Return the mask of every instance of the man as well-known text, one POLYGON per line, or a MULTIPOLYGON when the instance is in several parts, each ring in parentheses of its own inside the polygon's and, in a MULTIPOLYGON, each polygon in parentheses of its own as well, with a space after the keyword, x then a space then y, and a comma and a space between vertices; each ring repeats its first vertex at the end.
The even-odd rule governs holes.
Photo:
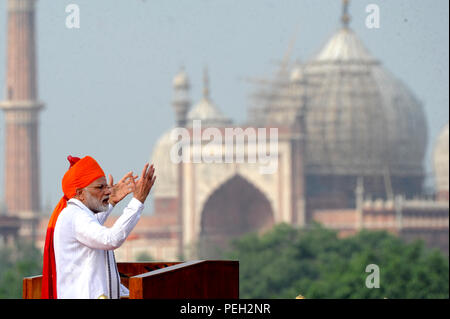
POLYGON ((120 247, 137 223, 143 210, 143 205, 155 181, 154 168, 146 164, 139 179, 130 172, 114 186, 111 174, 107 185, 104 172, 95 160, 89 156, 80 159, 69 156, 70 167, 63 177, 62 184, 64 195, 56 207, 50 219, 48 226, 44 251, 44 260, 42 290, 42 298, 54 299, 59 298, 118 298, 128 295, 128 289, 121 284, 114 257, 113 250, 120 247), (102 225, 115 205, 133 191, 133 197, 121 215, 110 229, 102 225))

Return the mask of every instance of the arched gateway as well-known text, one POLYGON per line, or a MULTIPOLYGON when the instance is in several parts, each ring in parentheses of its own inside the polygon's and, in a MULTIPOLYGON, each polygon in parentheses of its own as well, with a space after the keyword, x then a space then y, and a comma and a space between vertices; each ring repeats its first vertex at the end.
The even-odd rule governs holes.
POLYGON ((198 256, 201 258, 212 258, 216 257, 220 250, 227 248, 230 240, 238 237, 250 232, 262 232, 272 227, 274 223, 274 215, 270 204, 265 195, 245 179, 239 175, 235 175, 217 189, 208 199, 203 208, 201 216, 201 228, 198 245, 198 256))

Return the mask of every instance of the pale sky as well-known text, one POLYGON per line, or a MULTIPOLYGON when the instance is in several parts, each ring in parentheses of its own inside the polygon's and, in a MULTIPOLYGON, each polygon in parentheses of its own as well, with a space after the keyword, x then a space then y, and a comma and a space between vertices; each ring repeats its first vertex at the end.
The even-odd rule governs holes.
MULTIPOLYGON (((211 96, 216 105, 236 123, 244 122, 247 116, 248 98, 253 88, 244 78, 269 75, 275 68, 274 62, 281 60, 298 26, 299 30, 292 58, 304 61, 310 59, 340 26, 341 0, 65 0, 38 0, 37 5, 37 37, 39 97, 47 106, 40 116, 40 147, 42 204, 54 207, 61 196, 61 179, 68 167, 67 155, 79 156, 90 155, 97 159, 107 174, 111 173, 117 180, 130 169, 138 173, 149 159, 154 145, 159 136, 174 125, 174 114, 171 106, 173 77, 184 64, 192 85, 191 98, 195 104, 201 97, 203 68, 207 64, 210 74, 211 96), (80 11, 80 29, 68 29, 65 24, 67 4, 78 4, 80 11)), ((372 54, 382 62, 387 69, 406 84, 424 105, 429 127, 429 150, 425 163, 430 174, 430 150, 438 133, 448 121, 449 51, 449 5, 447 0, 357 0, 352 0, 350 6, 351 26, 372 54), (380 29, 369 29, 365 26, 366 6, 372 3, 380 7, 380 29)), ((4 99, 6 52, 6 0, 0 0, 0 99, 4 99)), ((4 114, 0 113, 0 202, 4 196, 4 114)))

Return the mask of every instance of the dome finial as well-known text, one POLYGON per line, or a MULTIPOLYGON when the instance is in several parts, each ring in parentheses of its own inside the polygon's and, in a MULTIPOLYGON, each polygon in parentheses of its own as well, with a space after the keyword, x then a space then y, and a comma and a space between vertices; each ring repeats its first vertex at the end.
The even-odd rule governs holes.
POLYGON ((343 7, 341 21, 344 28, 348 28, 348 27, 350 20, 350 16, 348 12, 349 6, 349 0, 343 0, 342 3, 343 7))
POLYGON ((209 99, 209 82, 208 69, 206 66, 204 69, 203 80, 204 84, 203 91, 203 95, 204 99, 209 99))

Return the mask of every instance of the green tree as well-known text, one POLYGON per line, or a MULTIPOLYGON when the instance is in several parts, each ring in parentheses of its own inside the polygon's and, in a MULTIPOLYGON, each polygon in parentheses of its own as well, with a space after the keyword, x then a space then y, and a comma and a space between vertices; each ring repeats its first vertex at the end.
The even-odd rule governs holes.
POLYGON ((240 298, 293 298, 300 294, 309 298, 449 298, 449 267, 448 258, 438 251, 426 249, 422 241, 418 241, 408 244, 392 234, 385 232, 362 231, 354 236, 340 239, 334 231, 326 229, 316 224, 307 229, 298 230, 286 224, 281 224, 262 236, 249 234, 232 242, 230 248, 222 257, 240 261, 240 298), (379 269, 380 287, 371 289, 366 286, 366 280, 370 273, 366 272, 366 266, 374 263, 379 269))
POLYGON ((22 285, 23 277, 41 274, 42 272, 42 256, 39 250, 32 244, 28 242, 19 242, 12 247, 4 247, 0 248, 0 298, 22 298, 22 285))

